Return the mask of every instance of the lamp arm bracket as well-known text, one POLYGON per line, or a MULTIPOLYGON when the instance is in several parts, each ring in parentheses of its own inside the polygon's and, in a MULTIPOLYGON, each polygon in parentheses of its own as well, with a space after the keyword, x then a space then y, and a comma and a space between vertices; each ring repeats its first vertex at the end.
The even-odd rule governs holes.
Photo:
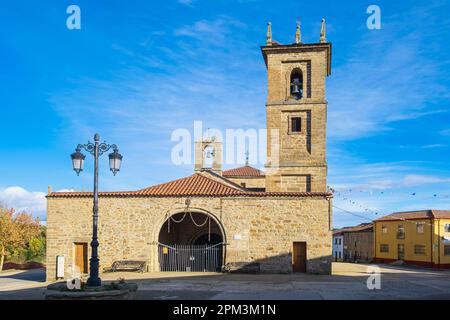
MULTIPOLYGON (((104 153, 111 149, 116 150, 118 149, 116 145, 117 144, 108 144, 105 142, 98 144, 98 156, 100 156, 104 153)), ((95 154, 95 143, 89 142, 86 144, 78 144, 77 147, 79 149, 83 149, 90 153, 93 157, 95 154)))

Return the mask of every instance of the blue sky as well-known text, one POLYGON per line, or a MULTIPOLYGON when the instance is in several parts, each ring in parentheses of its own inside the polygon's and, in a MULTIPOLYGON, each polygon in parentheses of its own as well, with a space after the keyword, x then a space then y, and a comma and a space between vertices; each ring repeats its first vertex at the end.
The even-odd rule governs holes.
POLYGON ((124 159, 122 171, 114 178, 108 171, 106 157, 101 162, 101 190, 132 190, 192 174, 192 165, 175 166, 171 161, 171 134, 177 127, 192 130, 194 120, 202 120, 205 127, 220 128, 264 129, 265 124, 266 72, 259 46, 265 43, 266 21, 272 21, 273 38, 282 43, 293 43, 296 19, 301 19, 303 42, 318 42, 321 17, 327 18, 327 39, 333 43, 332 75, 327 79, 329 185, 340 191, 334 202, 336 206, 356 215, 334 209, 334 226, 338 227, 367 221, 392 211, 422 209, 450 209, 450 76, 450 17, 450 6, 443 1, 346 1, 207 1, 203 0, 157 1, 74 1, 3 1, 0 5, 0 40, 2 123, 0 127, 0 201, 21 210, 26 209, 45 220, 45 193, 49 184, 56 190, 90 190, 92 183, 92 159, 88 159, 85 172, 77 177, 72 170, 69 156, 76 144, 91 140, 94 133, 99 132, 105 141, 118 144, 124 159), (382 30, 368 30, 366 9, 371 3, 381 7, 382 30), (81 7, 81 30, 68 30, 66 9, 71 3, 81 7))

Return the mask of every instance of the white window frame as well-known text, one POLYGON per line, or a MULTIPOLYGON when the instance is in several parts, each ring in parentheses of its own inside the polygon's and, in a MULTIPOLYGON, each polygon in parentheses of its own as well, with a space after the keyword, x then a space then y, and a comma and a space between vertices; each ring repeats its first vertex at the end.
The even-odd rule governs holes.
POLYGON ((425 224, 424 222, 417 222, 416 225, 416 230, 417 234, 424 234, 424 230, 425 224), (422 231, 419 231, 420 230, 422 231))

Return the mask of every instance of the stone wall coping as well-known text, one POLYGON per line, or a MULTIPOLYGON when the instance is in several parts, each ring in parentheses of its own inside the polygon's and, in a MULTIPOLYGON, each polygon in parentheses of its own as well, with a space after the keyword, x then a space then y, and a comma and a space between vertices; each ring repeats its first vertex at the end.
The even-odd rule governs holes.
MULTIPOLYGON (((331 198, 334 194, 327 192, 257 192, 259 191, 252 192, 248 192, 232 195, 210 195, 194 194, 160 195, 153 195, 139 194, 135 191, 125 192, 116 191, 114 192, 100 192, 98 197, 109 198, 184 198, 189 197, 212 198, 260 198, 264 199, 271 198, 331 198)), ((50 198, 93 198, 93 192, 52 192, 45 197, 50 198)))

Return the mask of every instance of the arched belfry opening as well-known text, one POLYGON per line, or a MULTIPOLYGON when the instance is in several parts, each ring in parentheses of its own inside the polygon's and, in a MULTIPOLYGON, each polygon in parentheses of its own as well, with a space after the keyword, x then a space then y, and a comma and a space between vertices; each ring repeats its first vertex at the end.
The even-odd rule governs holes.
POLYGON ((159 232, 158 241, 158 256, 160 271, 193 272, 221 272, 223 263, 223 247, 225 240, 224 232, 222 228, 213 216, 205 212, 192 210, 187 210, 167 217, 159 232))
POLYGON ((222 174, 222 142, 218 139, 214 137, 208 138, 203 138, 195 142, 195 171, 210 170, 218 174, 222 174))
POLYGON ((300 100, 303 96, 303 75, 302 71, 298 68, 296 68, 292 70, 290 78, 290 96, 295 99, 300 100))
POLYGON ((214 157, 215 151, 213 146, 211 145, 207 145, 204 147, 203 154, 203 169, 212 169, 214 164, 214 157))

